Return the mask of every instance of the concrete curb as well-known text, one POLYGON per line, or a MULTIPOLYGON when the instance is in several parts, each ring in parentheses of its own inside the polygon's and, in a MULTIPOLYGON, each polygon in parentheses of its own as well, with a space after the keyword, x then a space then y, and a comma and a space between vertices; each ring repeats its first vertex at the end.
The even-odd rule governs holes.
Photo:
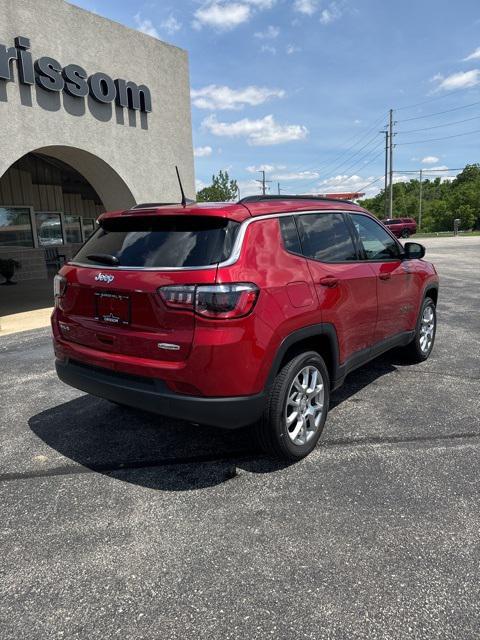
POLYGON ((46 327, 50 325, 50 319, 53 308, 48 306, 47 308, 39 309, 0 317, 0 337, 14 333, 40 328, 46 327))

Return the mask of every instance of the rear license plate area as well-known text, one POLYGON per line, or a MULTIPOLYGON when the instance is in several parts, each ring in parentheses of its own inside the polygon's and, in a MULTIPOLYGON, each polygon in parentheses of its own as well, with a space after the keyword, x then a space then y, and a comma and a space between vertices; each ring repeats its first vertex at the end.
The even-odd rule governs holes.
POLYGON ((126 295, 109 292, 95 292, 95 319, 102 323, 110 325, 126 325, 130 324, 131 316, 131 306, 130 297, 126 295))

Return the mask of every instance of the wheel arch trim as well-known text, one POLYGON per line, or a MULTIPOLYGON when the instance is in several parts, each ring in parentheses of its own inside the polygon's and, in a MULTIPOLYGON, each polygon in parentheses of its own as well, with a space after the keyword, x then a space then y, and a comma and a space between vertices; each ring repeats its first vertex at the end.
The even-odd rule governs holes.
POLYGON ((334 326, 329 323, 320 323, 318 324, 310 325, 297 330, 293 332, 284 338, 277 349, 267 380, 266 387, 270 387, 279 371, 284 357, 288 350, 298 344, 310 338, 327 338, 331 352, 331 364, 329 372, 331 376, 331 386, 333 387, 338 377, 339 367, 339 350, 337 333, 334 326))

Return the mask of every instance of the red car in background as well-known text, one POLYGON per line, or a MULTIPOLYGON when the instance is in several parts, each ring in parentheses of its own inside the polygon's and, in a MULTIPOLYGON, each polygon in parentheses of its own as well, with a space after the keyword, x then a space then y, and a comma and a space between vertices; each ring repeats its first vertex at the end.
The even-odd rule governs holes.
POLYGON ((382 220, 383 224, 387 226, 392 233, 397 237, 407 238, 416 233, 417 227, 416 221, 412 218, 394 218, 392 219, 382 220))

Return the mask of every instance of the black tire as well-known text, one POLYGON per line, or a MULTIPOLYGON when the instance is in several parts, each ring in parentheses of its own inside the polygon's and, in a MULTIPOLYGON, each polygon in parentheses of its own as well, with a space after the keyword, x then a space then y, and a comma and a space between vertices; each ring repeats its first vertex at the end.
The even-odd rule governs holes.
POLYGON ((434 302, 430 297, 426 297, 423 301, 417 321, 415 332, 415 336, 411 343, 402 349, 401 352, 402 357, 407 361, 413 363, 417 363, 424 362, 430 355, 433 349, 435 339, 437 322, 436 321, 436 307, 434 302), (425 310, 429 306, 433 312, 433 330, 431 342, 427 350, 423 349, 420 343, 421 335, 422 320, 425 310))
POLYGON ((329 407, 330 383, 328 371, 324 361, 317 352, 309 351, 295 357, 284 365, 278 373, 272 386, 264 413, 259 423, 256 427, 256 435, 262 450, 273 457, 291 461, 300 460, 309 454, 315 447, 324 427, 329 407), (295 378, 307 366, 315 367, 321 375, 323 384, 323 407, 319 424, 304 445, 294 443, 288 434, 288 429, 286 423, 286 409, 287 395, 295 378))
POLYGON ((410 237, 410 233, 408 229, 404 229, 401 234, 401 237, 405 239, 409 238, 410 237))

